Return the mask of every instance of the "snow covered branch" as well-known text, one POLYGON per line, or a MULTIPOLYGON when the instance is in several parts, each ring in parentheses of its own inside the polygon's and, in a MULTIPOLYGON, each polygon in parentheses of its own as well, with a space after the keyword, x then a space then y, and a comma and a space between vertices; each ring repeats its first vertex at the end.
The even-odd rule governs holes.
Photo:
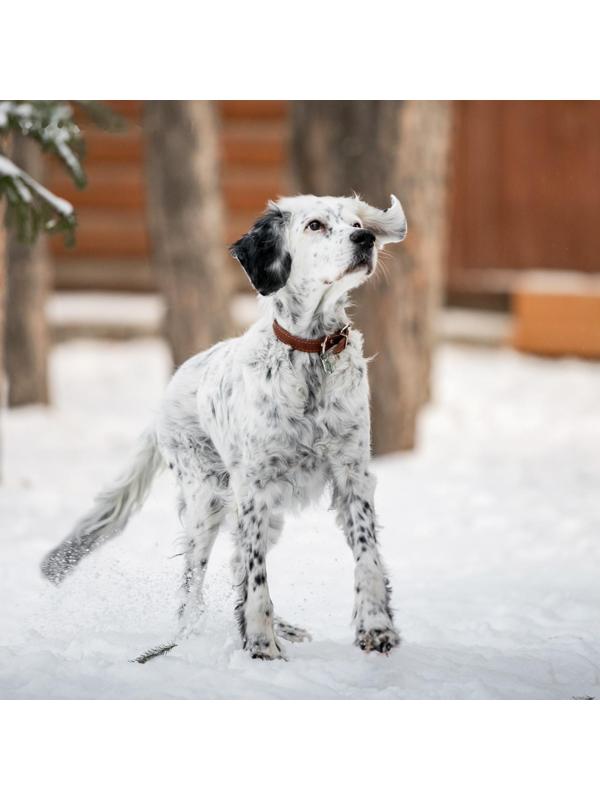
POLYGON ((2 142, 12 134, 28 137, 36 141, 44 152, 54 153, 67 169, 76 185, 81 188, 85 185, 85 176, 80 160, 83 153, 83 142, 80 129, 73 119, 73 111, 70 103, 51 101, 0 101, 0 197, 5 196, 7 203, 6 223, 15 226, 20 239, 31 243, 42 229, 47 232, 64 232, 68 241, 72 241, 76 222, 74 210, 70 203, 52 193, 11 160, 2 149, 2 142))
POLYGON ((68 235, 72 233, 76 224, 75 213, 72 204, 52 193, 9 159, 0 153, 0 196, 5 196, 7 201, 7 224, 14 223, 21 238, 27 241, 33 241, 41 228, 48 232, 64 231, 68 235))
POLYGON ((44 151, 54 153, 69 171, 75 183, 80 189, 86 184, 85 174, 80 160, 84 152, 83 138, 79 127, 74 120, 71 103, 56 101, 0 101, 0 136, 6 135, 12 131, 34 139, 39 143, 44 151))

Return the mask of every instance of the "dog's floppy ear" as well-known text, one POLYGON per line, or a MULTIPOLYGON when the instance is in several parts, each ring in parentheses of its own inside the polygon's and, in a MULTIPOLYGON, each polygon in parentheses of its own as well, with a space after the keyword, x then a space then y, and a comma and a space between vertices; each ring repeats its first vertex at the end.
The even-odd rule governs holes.
POLYGON ((248 233, 243 236, 230 247, 231 254, 242 265, 255 289, 262 295, 268 295, 282 288, 288 280, 291 268, 291 257, 284 244, 284 229, 289 215, 283 212, 275 204, 270 204, 264 215, 258 219, 248 233))
POLYGON ((407 230, 406 218, 401 205, 397 198, 392 193, 391 198, 391 205, 388 209, 382 210, 369 205, 358 197, 356 197, 357 207, 357 213, 365 227, 374 233, 380 245, 401 241, 405 238, 407 230))

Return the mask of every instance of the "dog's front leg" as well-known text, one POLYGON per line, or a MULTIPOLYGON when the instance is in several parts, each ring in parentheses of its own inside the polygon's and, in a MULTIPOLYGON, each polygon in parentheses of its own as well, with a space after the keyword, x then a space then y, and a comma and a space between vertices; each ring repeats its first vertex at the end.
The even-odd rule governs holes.
POLYGON ((373 499, 375 478, 363 471, 364 477, 359 480, 347 479, 345 475, 341 480, 336 481, 332 503, 337 513, 337 519, 344 532, 355 559, 355 599, 353 616, 356 632, 355 644, 365 651, 387 652, 401 642, 393 623, 390 602, 390 587, 378 548, 376 534, 376 522, 373 499))
POLYGON ((238 587, 239 595, 236 607, 236 615, 244 648, 250 652, 252 658, 269 659, 284 658, 283 650, 274 633, 273 605, 268 590, 266 566, 266 556, 268 544, 270 518, 267 500, 259 496, 254 496, 241 502, 238 507, 237 545, 241 556, 238 571, 238 587))

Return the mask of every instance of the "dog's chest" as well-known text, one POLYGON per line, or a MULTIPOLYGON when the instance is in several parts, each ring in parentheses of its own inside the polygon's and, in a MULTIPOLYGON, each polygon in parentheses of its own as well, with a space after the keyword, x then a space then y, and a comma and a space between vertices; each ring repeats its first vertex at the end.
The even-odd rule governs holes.
POLYGON ((273 434, 279 432, 292 451, 296 449, 301 463, 310 455, 315 463, 329 459, 348 441, 348 432, 356 429, 358 424, 368 427, 368 416, 365 420, 366 379, 362 359, 352 359, 350 352, 347 358, 338 358, 332 373, 325 372, 318 357, 302 355, 291 362, 291 369, 289 373, 282 370, 271 394, 274 404, 273 434))
POLYGON ((359 347, 349 345, 336 361, 332 374, 325 373, 318 355, 294 352, 270 343, 263 351, 258 350, 245 358, 240 370, 224 370, 211 382, 204 382, 204 391, 199 391, 199 419, 228 469, 241 472, 261 483, 290 483, 303 495, 313 495, 319 484, 322 489, 331 464, 341 460, 353 461, 352 450, 368 439, 368 393, 365 362, 359 347))

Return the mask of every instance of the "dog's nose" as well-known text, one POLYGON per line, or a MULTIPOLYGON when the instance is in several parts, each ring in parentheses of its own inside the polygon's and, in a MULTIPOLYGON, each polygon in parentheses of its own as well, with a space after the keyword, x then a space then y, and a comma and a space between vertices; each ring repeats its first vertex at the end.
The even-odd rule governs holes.
POLYGON ((360 245, 366 249, 371 249, 375 241, 375 236, 370 230, 362 229, 357 229, 350 234, 351 241, 358 245, 360 245))

